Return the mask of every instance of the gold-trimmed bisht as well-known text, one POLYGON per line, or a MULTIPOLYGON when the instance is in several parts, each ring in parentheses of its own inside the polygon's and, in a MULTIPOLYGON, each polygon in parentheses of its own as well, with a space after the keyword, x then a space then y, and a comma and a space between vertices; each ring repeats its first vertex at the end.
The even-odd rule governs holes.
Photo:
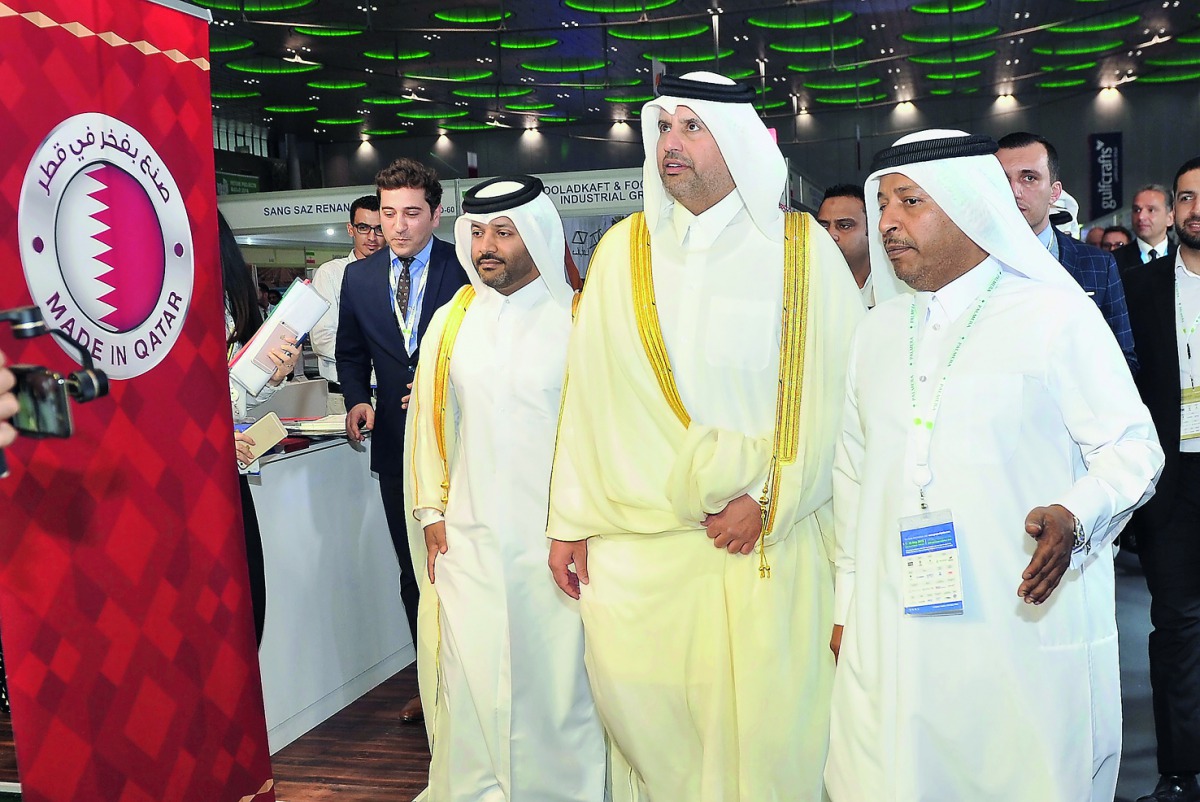
MULTIPOLYGON (((787 213, 785 217, 784 282, 777 399, 772 454, 767 478, 760 499, 761 531, 757 546, 760 578, 770 578, 770 568, 764 545, 774 526, 782 467, 794 463, 798 455, 799 428, 807 325, 807 305, 809 280, 808 237, 808 217, 799 213, 787 213)), ((690 426, 691 419, 679 395, 663 337, 655 299, 651 262, 650 239, 643 212, 631 215, 630 252, 632 293, 639 337, 657 382, 668 405, 685 428, 690 426)))

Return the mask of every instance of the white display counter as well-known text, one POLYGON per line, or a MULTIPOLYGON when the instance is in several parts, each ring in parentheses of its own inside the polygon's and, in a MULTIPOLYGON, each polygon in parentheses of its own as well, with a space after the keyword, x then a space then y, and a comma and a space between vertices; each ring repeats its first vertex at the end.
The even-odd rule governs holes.
POLYGON ((249 477, 263 541, 267 594, 264 634, 259 654, 270 752, 275 753, 414 661, 415 654, 399 593, 397 561, 385 519, 377 480, 369 470, 369 452, 357 450, 340 437, 288 454, 264 458, 260 477, 249 477))

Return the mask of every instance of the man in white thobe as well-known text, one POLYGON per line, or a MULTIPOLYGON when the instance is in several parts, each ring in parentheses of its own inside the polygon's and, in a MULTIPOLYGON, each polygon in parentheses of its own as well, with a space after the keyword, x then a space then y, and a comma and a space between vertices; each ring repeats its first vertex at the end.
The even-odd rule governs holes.
POLYGON ((417 524, 409 528, 417 574, 423 574, 418 631, 421 690, 432 754, 428 792, 420 799, 441 802, 604 802, 606 788, 605 746, 583 666, 583 633, 577 604, 558 592, 546 564, 545 514, 574 295, 564 273, 565 244, 561 220, 538 179, 524 176, 487 181, 466 193, 455 229, 457 255, 472 282, 435 314, 422 349, 409 417, 412 507, 417 524))
POLYGON ((848 370, 843 432, 835 460, 834 484, 838 547, 834 649, 840 653, 834 686, 827 784, 833 802, 948 800, 979 802, 1112 802, 1120 754, 1121 716, 1111 543, 1134 508, 1148 498, 1164 459, 1149 416, 1102 314, 1032 233, 1013 202, 993 141, 955 131, 927 131, 905 137, 878 155, 866 187, 878 305, 856 332, 848 370))
POLYGON ((613 226, 593 254, 572 337, 550 504, 551 567, 563 592, 581 599, 589 679, 613 748, 614 783, 651 802, 819 802, 833 664, 826 645, 832 610, 831 474, 851 332, 866 309, 838 247, 809 215, 779 210, 787 173, 783 157, 753 107, 754 89, 708 72, 661 79, 658 97, 643 108, 645 210, 613 226))

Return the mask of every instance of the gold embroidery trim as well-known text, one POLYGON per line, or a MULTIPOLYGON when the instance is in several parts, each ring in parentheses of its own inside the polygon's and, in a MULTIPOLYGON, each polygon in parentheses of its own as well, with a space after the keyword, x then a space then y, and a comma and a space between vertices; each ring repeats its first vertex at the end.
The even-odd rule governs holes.
POLYGON ((662 333, 656 305, 651 265, 650 239, 644 213, 638 212, 631 215, 630 254, 633 302, 638 331, 643 347, 663 396, 679 421, 686 428, 690 425, 691 419, 679 395, 662 333))
POLYGON ((785 227, 784 284, 776 416, 773 447, 768 477, 760 501, 762 529, 758 545, 760 578, 770 578, 770 568, 763 544, 774 526, 782 467, 794 463, 798 453, 800 416, 807 327, 807 302, 810 274, 807 243, 808 233, 808 216, 798 213, 787 213, 785 227))
POLYGON ((450 363, 455 343, 467 309, 476 296, 472 286, 468 284, 458 291, 452 301, 439 343, 435 369, 434 386, 434 423, 436 442, 443 469, 443 480, 441 484, 443 512, 448 501, 449 475, 445 433, 446 410, 449 386, 450 363))

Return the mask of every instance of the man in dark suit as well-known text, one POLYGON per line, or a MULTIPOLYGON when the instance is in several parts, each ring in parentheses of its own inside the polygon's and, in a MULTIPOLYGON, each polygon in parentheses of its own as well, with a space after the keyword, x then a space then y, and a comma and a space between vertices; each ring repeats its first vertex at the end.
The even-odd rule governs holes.
POLYGON ((1176 245, 1169 240, 1168 233, 1174 221, 1173 192, 1160 184, 1147 184, 1135 193, 1132 205, 1132 224, 1136 237, 1131 244, 1115 254, 1118 266, 1122 274, 1165 255, 1173 257, 1176 252, 1176 245))
POLYGON ((1102 312, 1121 348, 1132 373, 1136 375, 1138 367, 1119 270, 1112 255, 1073 239, 1050 224, 1050 207, 1062 193, 1057 152, 1053 145, 1041 136, 1024 132, 1014 132, 1000 139, 997 156, 1010 182, 1018 208, 1038 238, 1095 302, 1102 312))
MULTIPOLYGON (((401 158, 382 170, 376 178, 381 223, 387 245, 347 270, 343 279, 336 348, 336 365, 347 409, 346 434, 352 441, 363 441, 365 429, 372 432, 371 469, 378 474, 383 504, 400 569, 400 590, 414 644, 419 590, 407 541, 403 481, 403 447, 407 397, 418 361, 418 342, 436 309, 449 301, 468 279, 455 254, 454 246, 432 236, 440 220, 442 188, 434 171, 417 162, 401 158), (370 374, 373 366, 377 379, 376 406, 371 404, 370 374)), ((400 713, 406 723, 423 720, 419 697, 413 697, 400 713)))
POLYGON ((1197 802, 1200 798, 1197 774, 1200 769, 1200 426, 1188 420, 1200 411, 1195 389, 1200 380, 1200 186, 1200 156, 1185 163, 1175 178, 1177 256, 1164 256, 1125 275, 1129 313, 1137 340, 1141 369, 1135 380, 1154 421, 1166 458, 1155 496, 1134 516, 1132 525, 1138 528, 1139 556, 1151 595, 1149 652, 1160 781, 1154 792, 1138 802, 1197 802))

